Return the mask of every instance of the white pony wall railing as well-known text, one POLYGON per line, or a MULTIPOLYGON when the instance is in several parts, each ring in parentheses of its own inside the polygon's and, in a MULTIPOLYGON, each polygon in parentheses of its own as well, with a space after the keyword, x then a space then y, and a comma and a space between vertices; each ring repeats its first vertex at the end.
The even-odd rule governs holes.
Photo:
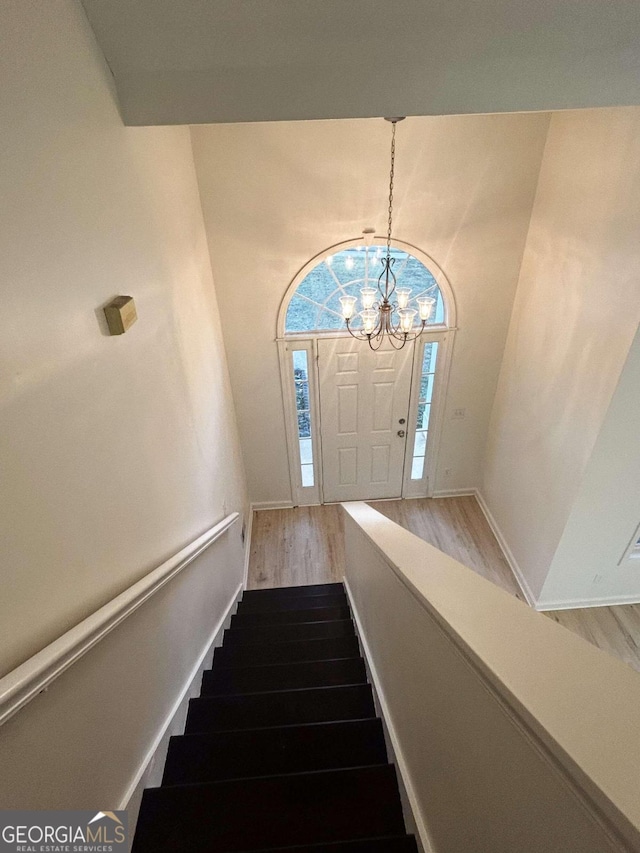
POLYGON ((3 808, 127 808, 170 725, 186 703, 203 662, 223 630, 243 586, 244 559, 241 537, 228 534, 240 514, 234 512, 0 680, 0 803, 3 808))
POLYGON ((344 504, 348 592, 409 803, 423 847, 436 853, 601 853, 640 851, 640 675, 535 611, 364 504, 344 504))

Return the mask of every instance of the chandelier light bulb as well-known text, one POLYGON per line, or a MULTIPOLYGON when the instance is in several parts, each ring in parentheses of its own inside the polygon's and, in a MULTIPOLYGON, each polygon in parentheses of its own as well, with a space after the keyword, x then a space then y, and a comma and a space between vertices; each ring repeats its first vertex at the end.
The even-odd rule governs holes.
POLYGON ((340 298, 340 302, 342 306, 342 315, 344 320, 349 320, 353 317, 355 310, 355 306, 357 301, 357 297, 353 296, 344 296, 340 298))
POLYGON ((404 309, 408 306, 409 299, 411 292, 411 288, 405 287, 396 288, 396 293, 398 305, 399 309, 404 309))
POLYGON ((412 309, 402 309, 398 311, 400 322, 400 329, 404 334, 411 332, 413 325, 413 321, 417 311, 412 309))
POLYGON ((375 329, 378 317, 378 312, 372 309, 361 311, 360 314, 363 325, 363 329, 366 334, 371 334, 375 329))
POLYGON ((352 257, 348 256, 345 260, 345 268, 348 270, 352 270, 354 266, 354 260, 352 257))
POLYGON ((416 300, 419 307, 419 315, 421 321, 426 322, 431 316, 433 309, 436 300, 432 297, 421 297, 416 300))
POLYGON ((365 287, 360 290, 363 307, 366 310, 373 308, 377 292, 375 288, 365 287))

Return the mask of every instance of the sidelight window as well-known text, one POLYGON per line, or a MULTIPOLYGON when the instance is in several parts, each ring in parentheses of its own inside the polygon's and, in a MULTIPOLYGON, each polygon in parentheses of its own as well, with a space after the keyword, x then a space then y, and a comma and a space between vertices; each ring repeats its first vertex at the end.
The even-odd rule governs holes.
POLYGON ((296 350, 292 352, 292 361, 297 424, 298 441, 301 482, 303 488, 315 486, 315 477, 313 459, 313 444, 311 422, 311 403, 309 379, 309 365, 308 352, 304 350, 296 350))
POLYGON ((418 480, 423 478, 429 433, 429 427, 435 377, 436 365, 439 343, 431 342, 424 345, 420 383, 420 387, 417 418, 411 469, 411 480, 418 480))

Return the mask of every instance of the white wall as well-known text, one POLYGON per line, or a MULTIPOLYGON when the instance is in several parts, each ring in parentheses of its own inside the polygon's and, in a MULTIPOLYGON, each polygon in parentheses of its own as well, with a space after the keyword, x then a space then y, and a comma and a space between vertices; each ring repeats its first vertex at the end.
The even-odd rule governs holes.
POLYGON ((534 597, 538 597, 576 497, 640 318, 640 108, 558 113, 551 121, 489 433, 482 493, 534 597))
POLYGON ((0 260, 3 306, 0 316, 0 454, 0 539, 3 594, 0 598, 0 673, 14 667, 230 512, 245 507, 243 475, 188 129, 128 129, 122 125, 113 96, 110 77, 79 4, 69 0, 8 0, 1 5, 0 112, 3 160, 0 260), (118 293, 134 295, 140 319, 125 336, 107 337, 100 307, 118 293))
POLYGON ((540 605, 548 609, 558 605, 587 606, 591 604, 631 601, 640 601, 640 559, 624 558, 626 550, 640 523, 640 401, 638 397, 640 386, 640 332, 637 332, 596 442, 578 493, 540 596, 540 605))
MULTIPOLYGON (((229 125, 192 128, 194 153, 222 320, 252 501, 291 501, 275 334, 278 309, 289 282, 307 261, 328 246, 359 235, 369 225, 384 233, 385 225, 390 129, 386 121, 377 120, 229 125), (247 310, 248 300, 255 300, 255 307, 247 310)), ((481 459, 548 122, 547 115, 410 118, 398 126, 394 235, 428 252, 442 266, 454 289, 458 311, 458 326, 436 489, 470 488, 479 484, 481 459), (455 407, 467 408, 466 421, 449 419, 455 407)))
MULTIPOLYGON (((0 253, 1 311, 0 316, 0 674, 8 672, 232 511, 245 509, 244 480, 188 129, 125 129, 116 109, 109 74, 79 4, 71 0, 7 0, 0 5, 0 127, 2 158, 0 253), (122 337, 108 337, 100 307, 118 293, 134 295, 140 320, 122 337)), ((0 730, 4 804, 44 807, 107 803, 112 809, 125 792, 242 578, 240 524, 225 534, 225 543, 190 568, 0 730)))

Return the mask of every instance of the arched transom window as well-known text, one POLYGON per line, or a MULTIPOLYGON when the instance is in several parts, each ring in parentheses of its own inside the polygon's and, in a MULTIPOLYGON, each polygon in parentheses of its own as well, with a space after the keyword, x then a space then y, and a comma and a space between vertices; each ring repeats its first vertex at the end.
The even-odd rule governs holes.
MULTIPOLYGON (((306 274, 293 293, 286 312, 285 333, 321 332, 343 330, 345 326, 341 311, 340 296, 352 295, 360 298, 360 289, 364 287, 377 287, 379 276, 382 270, 381 260, 387 249, 383 245, 351 246, 328 255, 306 274)), ((432 296, 437 300, 427 325, 441 325, 446 323, 445 308, 441 291, 432 272, 416 257, 404 249, 392 248, 391 255, 394 259, 393 269, 397 280, 397 287, 411 287, 409 307, 417 309, 416 298, 423 296, 432 296)), ((360 325, 359 316, 353 324, 354 329, 360 325)))

